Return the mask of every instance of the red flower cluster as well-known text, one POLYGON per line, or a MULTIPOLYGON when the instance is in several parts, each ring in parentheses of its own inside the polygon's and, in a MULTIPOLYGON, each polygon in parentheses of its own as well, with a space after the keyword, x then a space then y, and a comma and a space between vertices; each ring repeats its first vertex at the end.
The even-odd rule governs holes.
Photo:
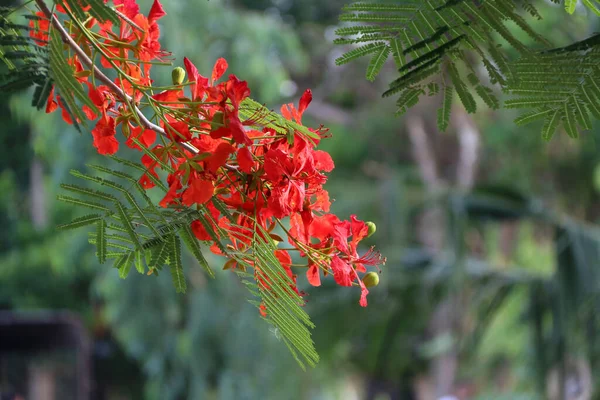
MULTIPOLYGON (((311 285, 320 286, 322 275, 332 274, 336 283, 343 286, 359 286, 361 290, 360 304, 366 307, 368 290, 362 279, 369 266, 376 266, 386 261, 372 248, 361 256, 358 252, 359 243, 371 233, 370 227, 353 215, 349 221, 344 221, 330 213, 330 198, 323 186, 334 164, 328 153, 314 149, 328 132, 325 128, 296 130, 289 127, 301 125, 301 117, 313 98, 309 89, 304 93, 297 109, 292 103, 282 107, 281 115, 299 125, 286 124, 287 133, 261 122, 265 117, 258 112, 248 118, 242 117, 245 99, 251 94, 246 82, 233 75, 220 82, 228 66, 224 59, 218 59, 209 78, 202 76, 190 60, 183 59, 188 81, 183 87, 181 79, 168 89, 157 93, 153 92, 150 61, 162 60, 168 54, 160 49, 158 21, 165 13, 160 3, 156 0, 147 16, 142 15, 134 0, 114 0, 115 5, 122 16, 120 26, 108 22, 100 23, 91 18, 86 22, 85 29, 95 29, 94 35, 102 38, 92 45, 87 35, 74 29, 71 34, 77 44, 88 53, 94 44, 102 55, 101 63, 106 68, 115 68, 118 77, 113 81, 122 92, 113 91, 106 85, 95 85, 88 80, 90 75, 76 54, 68 58, 74 74, 87 91, 99 114, 84 105, 83 112, 91 120, 98 120, 92 131, 94 145, 100 154, 113 154, 118 150, 117 127, 124 133, 126 146, 142 151, 141 144, 146 150, 140 160, 148 169, 139 181, 146 190, 152 188, 160 165, 169 165, 172 169, 167 178, 168 192, 159 204, 163 207, 198 207, 203 204, 209 211, 215 224, 238 253, 250 251, 256 234, 267 240, 282 241, 273 231, 278 224, 286 231, 291 248, 275 250, 275 255, 294 283, 292 289, 298 293, 290 250, 296 250, 307 259, 306 276, 311 285), (154 110, 159 126, 142 123, 136 107, 143 103, 154 110), (235 221, 225 218, 210 200, 214 197, 227 206, 235 221), (279 221, 288 217, 290 222, 288 230, 279 221), (160 144, 155 144, 158 132, 165 138, 160 144)), ((203 223, 194 221, 191 227, 198 240, 212 242, 211 248, 215 253, 222 254, 203 223)), ((43 21, 32 21, 31 35, 42 44, 46 41, 48 24, 43 21)), ((64 120, 72 122, 59 97, 52 93, 48 101, 47 113, 62 107, 64 120)), ((253 271, 260 285, 268 289, 270 284, 256 265, 253 271)), ((244 268, 229 260, 227 268, 244 268)), ((69 10, 57 9, 69 15, 69 10)))

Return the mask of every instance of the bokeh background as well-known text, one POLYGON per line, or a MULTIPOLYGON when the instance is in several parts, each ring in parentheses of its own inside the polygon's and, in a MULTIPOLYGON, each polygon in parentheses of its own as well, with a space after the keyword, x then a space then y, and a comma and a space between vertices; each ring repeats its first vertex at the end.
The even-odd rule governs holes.
MULTIPOLYGON (((307 309, 317 326, 313 335, 322 360, 316 368, 303 372, 268 325, 262 322, 236 275, 223 271, 210 283, 190 256, 185 266, 190 290, 184 295, 176 294, 168 274, 152 277, 133 274, 123 281, 109 265, 99 265, 83 231, 57 233, 55 226, 79 215, 77 211, 56 200, 60 182, 70 182, 69 169, 85 169, 85 163, 107 163, 96 153, 86 132, 80 135, 55 116, 38 113, 29 106, 30 92, 0 98, 0 310, 25 318, 79 318, 90 349, 90 386, 94 399, 410 399, 433 400, 446 393, 461 399, 597 399, 597 344, 600 236, 594 225, 600 219, 600 124, 574 141, 563 133, 544 143, 537 125, 516 128, 512 110, 491 111, 485 108, 470 116, 456 104, 448 132, 440 133, 434 126, 439 97, 426 98, 405 116, 395 117, 394 100, 380 97, 396 73, 389 63, 374 84, 363 79, 367 61, 336 67, 334 60, 348 48, 333 45, 337 17, 346 0, 172 0, 162 2, 168 16, 161 21, 163 47, 172 52, 178 66, 187 55, 206 76, 219 56, 228 59, 231 73, 249 82, 253 98, 277 110, 282 103, 295 102, 306 88, 312 88, 314 100, 305 115, 306 126, 326 125, 334 136, 322 143, 337 164, 327 186, 334 200, 333 211, 345 218, 354 213, 377 224, 378 231, 365 245, 376 245, 388 259, 378 287, 371 290, 368 309, 358 306, 358 292, 327 283, 317 290, 307 287, 307 309)), ((0 388, 36 397, 25 392, 34 374, 47 386, 38 399, 78 398, 72 392, 74 358, 64 351, 21 351, 0 355, 0 388)), ((560 6, 538 2, 544 19, 534 25, 558 46, 580 40, 600 29, 598 19, 582 10, 569 17, 560 6)), ((171 68, 155 68, 153 78, 168 83, 171 68)), ((149 10, 150 1, 140 0, 143 10, 149 10)), ((122 148, 120 156, 134 156, 122 148)), ((223 261, 212 259, 217 270, 223 261)))

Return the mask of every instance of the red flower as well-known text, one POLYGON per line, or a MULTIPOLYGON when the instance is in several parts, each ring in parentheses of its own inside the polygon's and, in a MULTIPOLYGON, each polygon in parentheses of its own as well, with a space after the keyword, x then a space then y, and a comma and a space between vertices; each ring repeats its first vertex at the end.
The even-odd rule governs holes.
POLYGON ((115 8, 130 19, 132 19, 138 14, 140 10, 138 5, 135 0, 114 0, 115 8))
POLYGON ((188 77, 189 81, 193 83, 190 86, 190 90, 192 94, 192 100, 200 99, 203 97, 207 87, 208 87, 208 78, 203 77, 198 71, 194 64, 186 57, 184 60, 184 64, 188 77))
POLYGON ((160 201, 159 205, 165 208, 172 204, 178 203, 174 200, 180 198, 176 191, 181 190, 182 186, 180 178, 177 174, 172 174, 167 177, 167 182, 169 185, 169 189, 167 193, 164 198, 160 201))
POLYGON ((188 141, 193 137, 189 129, 189 124, 185 122, 176 120, 171 117, 167 116, 168 127, 164 122, 161 123, 166 133, 171 140, 179 143, 188 141))
POLYGON ((212 84, 222 77, 228 67, 228 65, 227 61, 223 58, 219 58, 215 63, 211 77, 211 82, 212 84))
POLYGON ((44 12, 39 11, 34 14, 41 19, 31 19, 29 22, 30 31, 30 35, 35 41, 37 45, 42 46, 46 46, 48 42, 49 38, 48 33, 49 31, 50 21, 46 18, 44 12))
POLYGON ((211 199, 214 193, 214 184, 212 181, 200 178, 195 179, 190 179, 190 183, 187 189, 183 192, 182 199, 183 204, 189 206, 193 204, 201 204, 205 203, 211 199))
POLYGON ((115 125, 115 119, 104 114, 100 119, 92 131, 92 134, 94 139, 93 144, 97 149, 99 154, 113 154, 117 152, 119 144, 115 137, 116 132, 115 125))
POLYGON ((134 138, 143 144, 145 148, 149 148, 155 142, 156 138, 156 132, 152 130, 143 128, 139 126, 134 127, 130 125, 128 128, 130 133, 126 141, 126 145, 132 149, 141 150, 141 149, 133 140, 134 138))
MULTIPOLYGON (((212 239, 211 235, 209 235, 203 223, 198 220, 196 220, 191 223, 191 228, 194 234, 198 240, 207 241, 212 239)), ((212 203, 208 203, 207 207, 214 221, 218 221, 220 213, 212 203)), ((214 224, 211 220, 211 218, 207 218, 207 219, 212 227, 214 232, 214 224)))
POLYGON ((212 156, 206 159, 207 167, 208 170, 213 173, 216 173, 218 169, 225 165, 230 155, 235 152, 234 147, 228 143, 224 143, 219 144, 212 156))
POLYGON ((250 90, 248 89, 247 82, 241 81, 234 75, 230 75, 228 82, 225 85, 225 92, 227 97, 231 102, 232 107, 229 109, 224 106, 223 119, 225 125, 211 132, 211 137, 215 138, 228 137, 232 137, 236 143, 246 145, 251 145, 253 142, 248 136, 241 121, 240 121, 238 112, 241 102, 250 95, 250 90))
POLYGON ((253 159, 252 154, 248 148, 249 147, 243 147, 238 149, 237 154, 237 160, 239 167, 241 171, 250 174, 255 164, 253 159))

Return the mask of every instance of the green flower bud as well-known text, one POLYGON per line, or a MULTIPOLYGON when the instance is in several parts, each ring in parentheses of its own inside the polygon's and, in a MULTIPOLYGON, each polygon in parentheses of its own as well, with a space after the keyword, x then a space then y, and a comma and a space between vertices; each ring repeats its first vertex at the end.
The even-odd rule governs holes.
POLYGON ((181 67, 177 67, 172 70, 172 81, 174 85, 178 85, 182 84, 185 78, 186 74, 185 70, 181 67))
POLYGON ((368 233, 367 238, 372 236, 376 231, 376 226, 374 222, 368 221, 370 222, 366 222, 366 224, 368 228, 368 233))
POLYGON ((375 272, 368 272, 363 278, 363 282, 366 287, 373 287, 378 285, 379 283, 379 275, 375 272))

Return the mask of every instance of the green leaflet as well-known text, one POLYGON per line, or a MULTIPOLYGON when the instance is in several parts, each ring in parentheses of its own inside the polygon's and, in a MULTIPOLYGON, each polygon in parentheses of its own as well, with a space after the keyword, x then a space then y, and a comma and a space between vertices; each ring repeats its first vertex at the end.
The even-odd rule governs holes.
POLYGON ((600 16, 600 11, 596 6, 591 0, 582 0, 582 3, 592 11, 596 16, 600 16))
POLYGON ((448 71, 453 84, 456 91, 467 112, 470 113, 474 113, 477 108, 476 103, 472 95, 468 90, 466 84, 462 80, 456 68, 453 63, 448 63, 448 71))
MULTIPOLYGON (((368 55, 372 56, 367 71, 367 79, 374 80, 380 71, 381 58, 392 55, 399 70, 399 78, 393 81, 383 96, 398 95, 400 107, 397 114, 403 113, 419 92, 432 82, 441 83, 443 70, 439 65, 445 65, 451 59, 457 66, 451 74, 452 84, 461 101, 469 112, 475 112, 476 104, 470 90, 474 90, 490 108, 495 109, 500 105, 492 90, 478 80, 467 85, 461 81, 458 65, 464 64, 469 67, 473 60, 469 53, 474 53, 485 66, 492 83, 505 84, 506 78, 512 76, 511 66, 507 63, 504 56, 495 46, 493 34, 498 34, 520 52, 526 54, 531 51, 505 26, 510 22, 516 24, 525 34, 544 46, 549 46, 548 41, 532 29, 513 4, 502 0, 487 0, 483 2, 471 0, 434 0, 410 1, 386 5, 374 2, 361 2, 345 6, 339 21, 356 23, 356 26, 342 26, 336 30, 338 44, 361 43, 358 48, 350 48, 336 60, 337 65, 346 63, 368 55), (389 47, 390 51, 384 50, 383 45, 389 47)), ((527 9, 533 17, 540 17, 534 7, 528 4, 527 9)), ((441 111, 439 121, 442 127, 446 113, 441 111)))
POLYGON ((152 248, 151 256, 151 260, 149 264, 149 268, 160 269, 165 263, 169 255, 169 240, 168 236, 165 240, 159 243, 152 248))
POLYGON ((417 103, 419 99, 419 96, 423 94, 423 89, 412 89, 410 90, 405 90, 397 101, 396 104, 398 108, 396 115, 402 114, 407 111, 407 109, 411 107, 417 103))
POLYGON ((100 113, 95 105, 84 91, 81 85, 75 78, 73 74, 73 69, 67 62, 64 54, 62 39, 59 32, 52 27, 50 30, 50 56, 49 61, 52 79, 55 83, 56 90, 60 93, 62 100, 72 116, 74 124, 78 123, 77 120, 82 121, 83 125, 86 119, 79 105, 77 105, 76 100, 80 101, 91 109, 95 114, 100 113))
POLYGON ((89 208, 96 210, 103 211, 109 213, 111 212, 110 208, 103 204, 96 202, 89 201, 67 196, 62 195, 58 195, 57 200, 77 206, 89 208))
POLYGON ((565 0, 565 9, 569 14, 573 14, 575 10, 577 4, 577 0, 565 0))
POLYGON ((438 129, 443 132, 447 129, 449 122, 452 102, 453 94, 453 90, 452 86, 445 86, 444 89, 444 94, 443 98, 442 105, 437 112, 437 121, 438 129))
POLYGON ((600 78, 600 52, 598 46, 598 39, 596 35, 590 38, 566 47, 550 50, 525 58, 514 63, 516 76, 508 80, 506 91, 514 97, 505 102, 506 108, 534 109, 515 120, 520 125, 534 121, 539 118, 545 118, 546 122, 542 132, 544 138, 550 138, 556 130, 555 121, 550 118, 558 111, 565 130, 570 137, 575 138, 579 137, 579 129, 591 129, 591 117, 600 118, 600 86, 598 82, 600 78))
POLYGON ((546 117, 542 131, 542 138, 545 140, 550 140, 554 133, 557 128, 560 121, 560 110, 557 110, 552 113, 546 117))
POLYGON ((132 256, 132 253, 127 253, 120 256, 120 257, 116 259, 114 266, 119 272, 119 276, 122 280, 123 279, 127 278, 132 266, 131 260, 132 256))
POLYGON ((207 273, 211 278, 215 277, 213 272, 203 254, 198 241, 195 237, 189 225, 185 224, 180 230, 179 233, 186 246, 194 256, 202 268, 204 268, 207 273))
POLYGON ((104 219, 100 219, 97 223, 97 233, 96 240, 97 254, 98 260, 102 265, 106 260, 107 247, 106 228, 106 222, 104 219))
POLYGON ((272 111, 263 105, 249 98, 247 98, 242 101, 239 111, 240 116, 243 118, 244 122, 258 128, 270 128, 283 135, 288 135, 288 132, 296 133, 305 137, 310 141, 310 139, 319 139, 320 137, 306 127, 293 121, 288 120, 279 114, 272 111))
POLYGON ((569 107, 568 102, 565 102, 564 105, 563 124, 568 135, 572 138, 578 138, 578 132, 575 121, 575 117, 569 107))
MULTIPOLYGON (((97 223, 97 232, 90 235, 90 242, 96 246, 96 253, 100 261, 104 262, 107 258, 116 258, 116 265, 122 277, 127 275, 131 265, 135 265, 137 271, 141 273, 145 272, 145 260, 147 252, 151 260, 149 266, 156 270, 161 269, 164 264, 168 264, 175 275, 178 290, 184 290, 181 272, 182 267, 180 245, 174 247, 174 240, 180 241, 177 232, 183 230, 184 242, 211 276, 212 272, 203 258, 196 239, 189 229, 189 225, 199 214, 193 210, 175 212, 169 209, 157 209, 134 177, 126 173, 101 166, 88 166, 91 168, 114 177, 114 181, 76 171, 70 171, 73 176, 104 187, 113 192, 95 190, 76 185, 60 185, 64 190, 94 199, 92 201, 75 197, 60 195, 58 199, 73 205, 104 212, 104 215, 92 214, 79 218, 59 228, 68 229, 97 223), (117 180, 122 180, 129 183, 128 187, 121 185, 117 180), (142 207, 136 198, 142 198, 146 205, 142 207), (107 248, 116 249, 121 253, 107 252, 107 248), (120 201, 124 196, 126 203, 120 201)), ((139 166, 136 170, 143 172, 143 167, 139 166)), ((131 164, 120 162, 127 165, 131 164)))
MULTIPOLYGON (((32 84, 35 88, 31 105, 39 109, 45 107, 53 82, 50 74, 49 61, 49 46, 41 47, 33 38, 29 37, 29 26, 13 22, 10 14, 14 10, 10 7, 0 8, 0 62, 6 66, 6 72, 0 74, 0 91, 11 92, 29 88, 32 84)), ((39 21, 40 17, 33 15, 25 15, 24 17, 32 21, 39 21)))
POLYGON ((183 272, 183 268, 181 258, 181 246, 179 238, 177 235, 171 235, 169 238, 169 258, 170 270, 174 286, 175 286, 177 293, 185 293, 187 288, 185 277, 183 272))
POLYGON ((103 216, 96 214, 90 214, 74 219, 70 223, 64 224, 57 226, 57 229, 62 230, 68 230, 77 228, 93 224, 102 219, 103 216))
POLYGON ((537 120, 545 118, 548 113, 552 111, 553 110, 547 109, 540 111, 536 110, 522 115, 514 120, 515 124, 519 126, 521 126, 537 120))
POLYGON ((368 67, 366 76, 369 81, 374 81, 376 77, 379 73, 384 64, 388 57, 391 52, 391 48, 385 44, 382 44, 380 50, 376 52, 372 58, 370 63, 368 67))
POLYGON ((342 65, 350 62, 361 57, 374 53, 379 51, 385 44, 384 42, 374 42, 376 43, 371 43, 361 46, 346 53, 340 57, 336 59, 336 65, 342 65))

